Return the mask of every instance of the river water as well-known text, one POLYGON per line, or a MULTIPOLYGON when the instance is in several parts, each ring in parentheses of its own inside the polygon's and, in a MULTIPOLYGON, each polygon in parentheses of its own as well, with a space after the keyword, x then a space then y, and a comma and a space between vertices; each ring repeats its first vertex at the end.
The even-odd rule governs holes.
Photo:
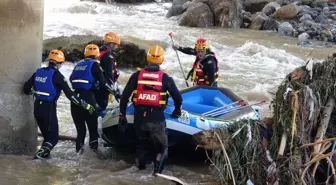
MULTIPOLYGON (((44 27, 44 39, 60 36, 91 34, 102 35, 109 31, 117 32, 122 38, 139 44, 147 49, 152 43, 157 43, 165 48, 165 61, 162 66, 174 78, 180 89, 185 87, 182 75, 175 52, 170 47, 171 43, 168 33, 173 32, 175 43, 184 46, 192 46, 197 37, 204 37, 210 41, 210 47, 218 56, 220 68, 220 79, 219 86, 225 86, 230 88, 238 94, 250 101, 271 100, 271 95, 268 91, 274 89, 284 76, 296 67, 304 64, 307 59, 312 58, 318 62, 334 51, 334 47, 322 47, 323 43, 314 43, 319 46, 311 48, 296 46, 298 39, 281 37, 274 33, 240 29, 196 28, 178 27, 177 18, 166 19, 165 16, 171 3, 156 3, 141 5, 120 5, 114 4, 110 5, 88 2, 81 2, 77 0, 45 0, 44 27)), ((151 167, 143 171, 139 171, 134 167, 132 155, 121 153, 111 148, 108 149, 108 156, 104 158, 98 157, 88 149, 82 156, 76 156, 74 143, 69 141, 60 141, 53 151, 51 160, 45 161, 32 161, 30 156, 0 156, 0 179, 4 185, 48 184, 53 185, 78 184, 99 184, 103 185, 120 184, 170 184, 168 182, 151 176, 151 167)), ((183 179, 188 182, 202 182, 209 181, 211 177, 208 166, 202 161, 196 164, 180 163, 169 163, 164 173, 174 175, 183 179)), ((60 134, 76 136, 76 130, 71 118, 69 101, 62 95, 58 102, 58 115, 60 126, 60 134)), ((186 72, 190 70, 194 57, 179 53, 182 64, 186 72)), ((73 68, 73 64, 67 63, 61 67, 61 72, 68 78, 73 68)), ((133 70, 121 70, 121 87, 125 84, 133 70)), ((261 107, 263 116, 267 116, 270 112, 267 104, 261 107)))

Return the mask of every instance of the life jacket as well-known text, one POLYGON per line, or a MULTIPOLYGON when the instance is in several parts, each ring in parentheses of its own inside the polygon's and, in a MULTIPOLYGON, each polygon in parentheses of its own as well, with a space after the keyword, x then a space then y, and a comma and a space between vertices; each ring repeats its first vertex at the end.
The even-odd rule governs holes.
POLYGON ((70 76, 70 81, 74 89, 79 89, 90 90, 93 86, 95 82, 95 80, 91 72, 92 66, 96 61, 97 60, 91 59, 87 59, 80 61, 74 68, 74 69, 71 75, 70 76))
POLYGON ((196 85, 211 85, 208 79, 208 76, 203 74, 203 65, 201 63, 209 57, 214 58, 216 63, 215 81, 216 83, 218 80, 219 76, 218 69, 219 69, 218 65, 218 61, 215 55, 214 54, 211 54, 207 55, 201 60, 194 62, 193 67, 193 73, 192 78, 195 86, 196 85))
POLYGON ((98 60, 101 61, 102 56, 108 51, 106 50, 102 50, 104 51, 100 51, 100 56, 99 54, 98 60))
POLYGON ((34 95, 36 99, 37 100, 46 101, 50 102, 56 100, 58 97, 60 93, 57 93, 57 92, 52 81, 53 80, 53 76, 56 70, 52 69, 40 68, 39 70, 38 68, 35 74, 34 85, 35 94, 34 92, 34 95))
POLYGON ((167 99, 167 92, 166 92, 162 90, 162 80, 164 72, 160 70, 154 72, 148 71, 145 69, 140 69, 139 73, 136 90, 133 91, 133 95, 132 100, 134 105, 140 105, 154 107, 163 107, 166 105, 167 99))
MULTIPOLYGON (((118 69, 117 68, 117 63, 114 57, 114 68, 112 70, 112 74, 114 78, 115 81, 113 82, 116 82, 118 80, 120 73, 118 69)), ((100 51, 100 54, 98 58, 99 62, 99 64, 101 60, 103 55, 109 51, 105 50, 104 51, 100 51)), ((105 70, 105 68, 104 70, 101 66, 102 71, 104 72, 105 70)))
MULTIPOLYGON (((163 69, 160 67, 159 69, 163 71, 164 73, 168 74, 168 71, 164 69, 163 69)), ((139 71, 144 68, 136 67, 136 70, 139 71)))

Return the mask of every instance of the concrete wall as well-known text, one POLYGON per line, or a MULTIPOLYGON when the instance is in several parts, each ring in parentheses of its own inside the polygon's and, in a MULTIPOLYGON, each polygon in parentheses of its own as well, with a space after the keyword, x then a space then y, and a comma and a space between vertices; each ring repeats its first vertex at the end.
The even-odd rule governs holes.
POLYGON ((33 114, 33 101, 32 96, 27 96, 22 93, 22 85, 35 71, 41 64, 42 39, 43 29, 43 9, 44 7, 43 0, 0 0, 0 153, 19 154, 32 154, 36 149, 37 128, 33 114))

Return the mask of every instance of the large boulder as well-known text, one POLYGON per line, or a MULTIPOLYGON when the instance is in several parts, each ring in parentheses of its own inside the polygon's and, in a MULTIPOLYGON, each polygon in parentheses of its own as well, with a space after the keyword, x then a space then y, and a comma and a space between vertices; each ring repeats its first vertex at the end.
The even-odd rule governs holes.
MULTIPOLYGON (((120 3, 128 3, 126 4, 133 3, 148 3, 157 2, 154 0, 80 0, 83 1, 91 1, 96 2, 109 3, 109 4, 113 2, 120 3)), ((170 0, 166 0, 168 1, 170 0)))
POLYGON ((209 7, 209 6, 201 2, 197 2, 189 6, 189 7, 186 12, 185 11, 179 20, 179 24, 180 26, 199 27, 209 27, 214 26, 214 16, 209 7))
POLYGON ((290 20, 295 19, 299 11, 299 7, 295 4, 297 3, 292 3, 288 5, 286 5, 284 6, 275 11, 274 15, 273 13, 273 18, 283 20, 290 20))
POLYGON ((261 11, 264 7, 264 6, 270 2, 270 0, 245 0, 245 11, 252 12, 250 13, 255 13, 261 11))
POLYGON ((242 11, 242 4, 241 0, 230 0, 232 1, 226 0, 209 0, 204 2, 209 6, 211 11, 213 12, 215 20, 215 24, 216 26, 225 27, 236 28, 240 28, 241 25, 243 20, 242 11))
POLYGON ((260 12, 259 12, 252 18, 252 22, 249 27, 251 29, 260 30, 263 26, 266 20, 268 20, 268 17, 264 14, 266 13, 260 12))
POLYGON ((182 16, 179 19, 179 25, 185 26, 196 27, 204 27, 215 26, 235 28, 239 28, 242 24, 243 20, 242 11, 242 4, 241 0, 195 0, 191 1, 183 0, 173 0, 177 3, 173 3, 172 7, 169 11, 166 16, 168 17, 184 12, 182 16))
POLYGON ((171 18, 170 17, 179 15, 185 12, 188 7, 186 5, 192 1, 190 0, 174 0, 171 7, 168 11, 166 15, 167 18, 171 18))
POLYGON ((262 10, 262 12, 263 12, 268 16, 272 14, 278 9, 280 8, 280 5, 276 2, 271 2, 267 4, 262 10))
MULTIPOLYGON (((49 53, 51 49, 59 49, 63 51, 65 55, 66 61, 72 62, 76 62, 84 58, 84 49, 87 44, 91 43, 96 44, 99 46, 103 45, 102 37, 91 35, 74 35, 76 36, 64 37, 65 36, 48 39, 43 41, 43 47, 42 58, 44 62, 49 53)), ((132 43, 128 41, 122 41, 120 46, 115 53, 118 64, 121 67, 143 67, 147 64, 146 59, 146 52, 144 47, 140 48, 139 45, 132 43)), ((152 43, 155 44, 155 42, 152 43)))
POLYGON ((295 31, 293 27, 290 23, 286 22, 284 22, 280 24, 278 28, 278 34, 282 35, 283 36, 293 36, 295 31))
POLYGON ((277 20, 271 19, 267 19, 264 23, 262 27, 262 30, 266 30, 277 31, 279 26, 279 22, 275 21, 277 20))

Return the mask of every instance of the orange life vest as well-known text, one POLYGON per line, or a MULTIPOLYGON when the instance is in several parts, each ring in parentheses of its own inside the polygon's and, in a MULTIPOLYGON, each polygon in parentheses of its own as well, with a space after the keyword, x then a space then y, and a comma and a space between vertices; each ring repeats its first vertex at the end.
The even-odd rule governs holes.
POLYGON ((195 86, 196 85, 211 85, 208 79, 208 76, 203 74, 203 67, 201 63, 204 60, 208 57, 211 57, 215 59, 216 64, 215 81, 215 82, 218 81, 219 76, 218 69, 218 61, 215 55, 214 54, 211 54, 207 55, 201 60, 194 62, 193 67, 193 73, 192 78, 195 86))
POLYGON ((167 99, 167 92, 163 91, 162 88, 162 79, 164 72, 160 70, 155 72, 151 72, 144 69, 140 69, 139 73, 136 91, 135 89, 133 92, 133 96, 132 100, 135 106, 136 105, 141 105, 155 107, 162 107, 166 105, 167 99))

